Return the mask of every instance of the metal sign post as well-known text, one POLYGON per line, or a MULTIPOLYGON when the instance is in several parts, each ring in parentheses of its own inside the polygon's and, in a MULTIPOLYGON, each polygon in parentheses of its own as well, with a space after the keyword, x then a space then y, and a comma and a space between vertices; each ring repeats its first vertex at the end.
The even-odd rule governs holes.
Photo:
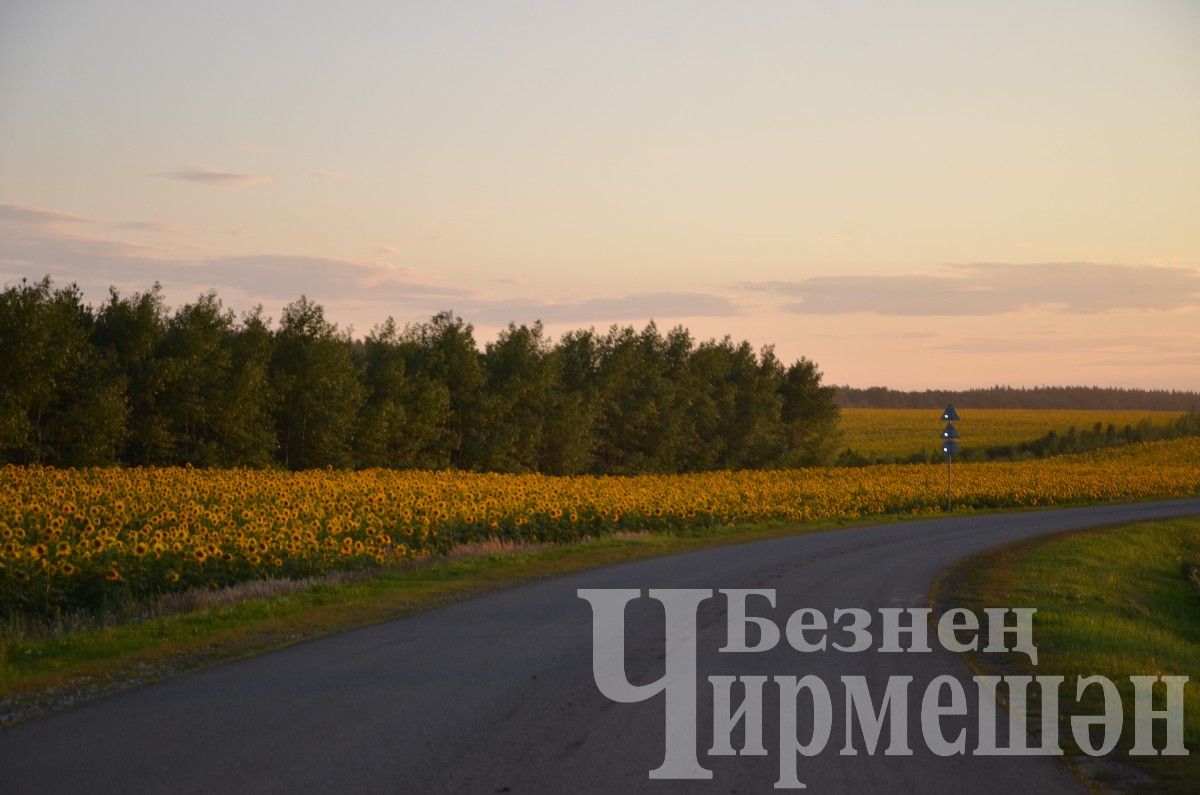
POLYGON ((948 475, 947 484, 947 512, 951 511, 952 499, 952 461, 958 450, 958 442, 959 434, 953 423, 960 419, 958 414, 953 405, 949 404, 940 418, 947 423, 941 433, 942 443, 942 450, 946 458, 948 475))

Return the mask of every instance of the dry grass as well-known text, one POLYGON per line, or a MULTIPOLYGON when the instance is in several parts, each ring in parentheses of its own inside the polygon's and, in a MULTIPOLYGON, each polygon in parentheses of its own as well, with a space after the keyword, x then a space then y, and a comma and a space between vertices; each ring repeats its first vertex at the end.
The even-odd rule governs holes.
POLYGON ((443 559, 455 560, 500 555, 507 555, 523 551, 537 551, 545 548, 550 545, 545 543, 500 539, 487 539, 482 541, 465 543, 453 547, 443 559))
POLYGON ((154 618, 233 604, 251 599, 266 598, 292 593, 319 585, 333 585, 356 581, 373 574, 366 571, 341 571, 313 577, 252 580, 216 589, 195 588, 179 593, 162 595, 140 618, 154 618))
POLYGON ((340 571, 312 577, 251 580, 220 588, 191 588, 182 592, 163 595, 149 603, 128 602, 117 610, 100 615, 85 611, 67 612, 51 619, 18 615, 10 616, 0 628, 0 641, 32 641, 49 640, 78 632, 104 629, 162 617, 240 603, 248 600, 273 597, 303 591, 319 585, 329 586, 357 581, 374 574, 368 571, 340 571))
MULTIPOLYGON (((453 561, 468 559, 511 555, 524 552, 536 552, 565 545, 560 543, 540 542, 504 539, 488 539, 481 541, 458 544, 443 556, 430 556, 412 561, 404 567, 418 567, 445 560, 453 561)), ((642 539, 652 535, 647 531, 616 531, 603 537, 622 541, 642 539)))

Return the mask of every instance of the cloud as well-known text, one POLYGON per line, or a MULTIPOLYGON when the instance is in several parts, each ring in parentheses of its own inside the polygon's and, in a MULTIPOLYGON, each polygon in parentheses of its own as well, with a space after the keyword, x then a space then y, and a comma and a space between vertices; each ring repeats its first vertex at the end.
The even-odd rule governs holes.
POLYGON ((980 316, 1001 314, 1036 308, 1050 308, 1073 314, 1097 314, 1121 310, 1170 310, 1194 305, 1200 295, 1200 271, 1188 268, 1070 262, 1034 264, 982 263, 955 265, 938 275, 856 276, 814 277, 802 280, 741 283, 743 289, 773 293, 794 299, 780 308, 787 313, 823 315, 863 313, 900 316, 980 316))
MULTIPOLYGON (((52 209, 4 203, 0 208, 0 273, 7 277, 52 275, 56 280, 79 282, 85 289, 143 289, 159 280, 177 296, 212 289, 241 304, 261 302, 272 307, 305 294, 316 300, 370 314, 419 315, 451 307, 470 320, 486 325, 541 320, 549 324, 590 324, 657 319, 746 316, 756 311, 748 293, 730 296, 717 291, 662 291, 568 299, 528 295, 513 297, 493 294, 503 284, 510 296, 517 292, 518 283, 497 276, 474 286, 437 284, 418 273, 388 264, 286 254, 211 257, 180 246, 170 234, 181 230, 173 224, 151 221, 130 221, 107 224, 52 209), (103 229, 155 233, 135 240, 100 235, 103 229)), ((980 263, 949 266, 939 273, 886 276, 855 275, 740 284, 745 292, 783 297, 782 307, 762 309, 814 315, 969 316, 1002 315, 1032 308, 1053 308, 1063 313, 1099 314, 1121 310, 1166 310, 1200 306, 1200 271, 1194 268, 1065 263, 1030 265, 980 263)), ((1048 335, 1026 327, 1025 339, 961 339, 939 348, 951 352, 994 353, 1061 350, 1064 341, 1037 342, 1048 335)), ((930 330, 887 332, 888 338, 905 336, 918 343, 930 330)), ((376 254, 395 254, 394 246, 382 245, 376 254)), ((1091 351, 1106 356, 1125 354, 1115 349, 1091 351)))
POLYGON ((340 171, 328 170, 318 170, 311 172, 312 176, 313 176, 330 181, 343 181, 348 179, 348 175, 340 171))
POLYGON ((894 331, 890 330, 879 332, 813 332, 812 337, 817 338, 844 340, 850 339, 873 340, 920 339, 930 339, 940 336, 938 332, 931 331, 927 332, 919 331, 894 331))
POLYGON ((219 171, 204 167, 160 173, 156 175, 163 178, 216 187, 234 187, 255 185, 267 181, 268 177, 260 175, 250 175, 219 171))
POLYGON ((1169 353, 1190 354, 1195 351, 1195 342, 1191 340, 1173 339, 1166 335, 1158 336, 1149 335, 1091 336, 1050 336, 1039 335, 1030 337, 973 337, 931 346, 936 349, 955 353, 976 354, 1010 354, 1027 353, 1051 354, 1064 352, 1102 354, 1112 356, 1126 356, 1136 359, 1143 359, 1169 353))
POLYGON ((1092 366, 1129 368, 1134 367, 1154 368, 1167 367, 1173 368, 1183 365, 1200 365, 1200 352, 1161 357, 1146 357, 1134 359, 1126 359, 1092 360, 1087 363, 1092 366))
POLYGON ((38 223, 15 223, 7 222, 0 225, 0 265, 10 269, 17 269, 37 276, 62 269, 77 269, 85 262, 104 267, 109 263, 123 263, 135 268, 138 261, 164 256, 164 252, 154 247, 129 241, 78 234, 71 229, 38 223))
POLYGON ((365 300, 403 305, 422 304, 433 298, 443 301, 469 296, 469 290, 420 282, 410 272, 336 259, 293 255, 256 255, 214 258, 192 263, 178 263, 173 273, 185 275, 195 282, 232 288, 248 296, 268 300, 290 300, 304 294, 319 301, 365 300))
POLYGON ((127 221, 115 225, 116 228, 151 233, 173 235, 184 233, 183 227, 173 223, 149 221, 127 221))
POLYGON ((58 282, 76 282, 93 298, 101 297, 110 285, 123 291, 142 290, 159 281, 171 301, 186 300, 213 288, 233 307, 246 307, 261 303, 273 309, 304 294, 326 305, 332 316, 368 318, 374 323, 388 315, 419 317, 452 308, 471 322, 490 325, 539 320, 550 324, 601 323, 707 316, 723 317, 745 314, 738 304, 720 295, 683 291, 651 292, 573 300, 529 298, 490 298, 485 291, 425 282, 419 274, 381 264, 297 255, 264 255, 185 258, 172 251, 125 241, 81 236, 68 230, 41 226, 30 226, 0 236, 0 278, 38 277, 48 273, 58 282))
POLYGON ((722 296, 690 292, 648 292, 615 297, 602 297, 569 301, 554 301, 530 299, 505 299, 467 302, 461 308, 463 316, 482 323, 530 322, 539 319, 546 323, 571 323, 707 316, 733 316, 743 314, 741 308, 729 299, 722 296))
POLYGON ((91 223, 90 219, 58 211, 22 205, 0 204, 0 222, 7 223, 42 225, 91 223))
MULTIPOLYGON (((337 259, 287 255, 230 256, 198 256, 176 246, 154 245, 115 238, 81 234, 78 226, 64 224, 60 221, 82 222, 86 220, 51 210, 3 204, 0 208, 0 271, 8 275, 39 277, 48 273, 58 280, 79 282, 83 286, 103 290, 110 285, 143 289, 158 280, 168 287, 191 291, 213 289, 253 301, 274 302, 294 299, 303 293, 318 300, 384 302, 406 306, 440 303, 473 294, 461 287, 447 287, 423 282, 416 273, 381 264, 360 263, 337 259)), ((178 230, 174 225, 155 222, 133 221, 107 226, 138 231, 171 232, 178 230)))

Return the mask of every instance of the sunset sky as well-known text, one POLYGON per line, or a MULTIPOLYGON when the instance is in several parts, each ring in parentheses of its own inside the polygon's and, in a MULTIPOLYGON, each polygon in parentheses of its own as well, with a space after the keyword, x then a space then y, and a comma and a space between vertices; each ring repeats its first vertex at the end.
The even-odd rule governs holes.
POLYGON ((101 299, 110 284, 129 292, 160 281, 171 304, 212 288, 239 311, 260 302, 273 314, 302 292, 326 305, 330 317, 360 334, 389 315, 407 323, 449 307, 474 323, 483 342, 505 323, 544 320, 550 332, 615 323, 685 324, 700 338, 729 334, 817 360, 830 382, 910 388, 1063 383, 1200 389, 1200 3, 1192 2, 444 2, 69 2, 6 0, 0 7, 0 283, 49 275, 101 299))

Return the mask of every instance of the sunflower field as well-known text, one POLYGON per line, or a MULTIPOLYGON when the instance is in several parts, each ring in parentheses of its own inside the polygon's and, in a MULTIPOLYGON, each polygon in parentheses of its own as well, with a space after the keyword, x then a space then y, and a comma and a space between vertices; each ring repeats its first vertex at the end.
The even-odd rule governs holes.
MULTIPOLYGON (((384 566, 446 552, 457 544, 494 539, 563 542, 620 531, 682 531, 715 525, 937 513, 945 510, 946 470, 943 466, 917 464, 619 477, 517 475, 388 470, 287 472, 272 470, 168 468, 61 469, 7 466, 0 469, 0 613, 54 614, 62 610, 97 609, 120 600, 153 596, 194 587, 217 587, 253 578, 291 577, 384 566)), ((1200 438, 1188 438, 1041 460, 955 465, 954 507, 989 509, 1200 494, 1200 438)))

